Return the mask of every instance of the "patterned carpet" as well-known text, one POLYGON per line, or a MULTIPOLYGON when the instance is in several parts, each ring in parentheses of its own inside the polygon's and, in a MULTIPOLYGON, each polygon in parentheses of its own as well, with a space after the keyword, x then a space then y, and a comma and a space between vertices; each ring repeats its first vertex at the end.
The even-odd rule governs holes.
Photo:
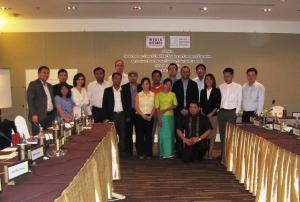
POLYGON ((121 160, 121 174, 122 180, 114 182, 114 188, 116 193, 124 194, 127 199, 122 201, 137 202, 169 201, 176 202, 199 201, 204 202, 208 201, 223 202, 235 201, 239 202, 244 201, 254 201, 255 199, 249 192, 245 191, 244 186, 236 181, 233 175, 224 169, 226 168, 212 160, 207 160, 203 162, 196 162, 188 164, 184 164, 179 160, 160 160, 156 158, 149 160, 140 160, 134 157, 127 160, 121 160))

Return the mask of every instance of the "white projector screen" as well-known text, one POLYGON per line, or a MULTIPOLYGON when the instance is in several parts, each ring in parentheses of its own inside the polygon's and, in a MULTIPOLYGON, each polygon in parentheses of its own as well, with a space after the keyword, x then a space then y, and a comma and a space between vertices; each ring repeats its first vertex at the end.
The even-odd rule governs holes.
MULTIPOLYGON (((37 79, 38 71, 37 69, 26 69, 26 73, 25 71, 26 77, 26 89, 31 81, 33 81, 37 79)), ((50 75, 49 78, 47 82, 48 82, 53 85, 58 83, 58 78, 57 74, 59 69, 52 69, 51 67, 50 71, 50 75)), ((77 69, 66 69, 68 73, 68 82, 71 86, 72 84, 73 78, 78 71, 77 69)))
POLYGON ((12 106, 11 89, 10 71, 8 68, 0 68, 0 109, 7 108, 13 107, 12 106))

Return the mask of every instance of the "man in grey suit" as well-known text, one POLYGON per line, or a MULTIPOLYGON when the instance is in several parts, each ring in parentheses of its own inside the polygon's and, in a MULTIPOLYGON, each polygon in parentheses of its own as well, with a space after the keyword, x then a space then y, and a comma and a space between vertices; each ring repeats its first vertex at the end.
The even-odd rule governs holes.
POLYGON ((38 70, 38 79, 34 81, 30 82, 27 91, 28 115, 29 120, 32 124, 32 135, 38 135, 40 128, 40 125, 44 130, 51 126, 55 116, 54 110, 53 97, 53 92, 52 85, 46 82, 48 81, 50 70, 47 66, 41 66, 38 70))

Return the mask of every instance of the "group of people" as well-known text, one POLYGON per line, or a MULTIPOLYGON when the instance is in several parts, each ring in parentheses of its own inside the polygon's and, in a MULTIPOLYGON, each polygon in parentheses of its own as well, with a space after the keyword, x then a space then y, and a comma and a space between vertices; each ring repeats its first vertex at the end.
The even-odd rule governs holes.
POLYGON ((265 89, 263 85, 256 81, 258 72, 255 68, 250 68, 246 71, 247 81, 243 86, 233 82, 234 71, 231 67, 223 70, 224 83, 217 87, 215 76, 207 71, 205 64, 196 65, 197 78, 190 79, 191 69, 187 66, 182 66, 178 76, 178 65, 172 62, 168 67, 168 77, 162 81, 162 73, 158 70, 153 71, 150 78, 144 76, 138 84, 138 75, 137 71, 130 71, 127 75, 124 71, 124 61, 120 59, 115 62, 115 72, 105 80, 105 68, 98 67, 93 70, 95 81, 89 83, 86 90, 85 85, 86 80, 84 74, 78 73, 73 77, 73 87, 67 83, 68 73, 64 68, 58 71, 59 83, 53 86, 47 82, 50 70, 47 66, 41 66, 38 70, 38 79, 30 83, 27 90, 27 97, 29 113, 29 119, 32 124, 32 134, 37 135, 41 127, 46 128, 50 127, 53 121, 64 122, 70 122, 84 114, 92 114, 95 123, 110 121, 115 123, 116 128, 119 139, 119 148, 120 156, 125 158, 133 155, 133 130, 135 130, 136 138, 136 152, 139 159, 151 159, 153 155, 154 134, 158 133, 159 158, 173 158, 177 156, 186 162, 213 158, 212 153, 216 136, 219 130, 222 144, 224 143, 226 122, 235 122, 239 111, 243 110, 242 122, 249 122, 252 115, 261 113, 263 109, 265 89))

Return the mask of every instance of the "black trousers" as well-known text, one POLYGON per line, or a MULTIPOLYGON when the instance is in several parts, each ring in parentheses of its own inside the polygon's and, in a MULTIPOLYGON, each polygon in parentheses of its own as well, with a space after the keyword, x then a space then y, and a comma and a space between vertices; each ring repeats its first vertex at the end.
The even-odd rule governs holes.
POLYGON ((105 114, 103 109, 101 108, 97 108, 99 107, 92 106, 92 115, 95 123, 100 123, 104 121, 105 119, 105 114))
POLYGON ((219 113, 218 111, 218 116, 219 130, 221 142, 221 150, 223 155, 224 143, 226 130, 226 126, 227 122, 230 123, 236 123, 236 119, 237 117, 235 111, 235 109, 231 110, 226 110, 220 109, 219 113))
POLYGON ((190 146, 186 145, 185 144, 183 148, 182 159, 183 161, 188 163, 189 162, 193 162, 195 160, 199 160, 201 161, 205 155, 207 150, 207 140, 205 139, 195 144, 190 146))
POLYGON ((255 113, 255 111, 243 111, 242 118, 242 122, 245 123, 250 123, 250 117, 252 117, 255 113))
POLYGON ((178 136, 176 131, 181 120, 182 122, 183 118, 183 117, 181 113, 176 111, 175 110, 174 117, 175 133, 175 154, 177 157, 181 157, 183 152, 183 144, 184 146, 182 139, 178 136))
POLYGON ((145 155, 149 157, 152 157, 153 153, 152 152, 152 133, 153 123, 153 119, 150 121, 144 120, 140 115, 136 115, 136 147, 137 155, 139 156, 143 156, 145 155))
MULTIPOLYGON (((46 117, 42 120, 39 121, 40 125, 42 126, 43 130, 45 130, 50 127, 52 126, 52 122, 54 121, 55 116, 55 112, 54 110, 50 112, 47 112, 46 117)), ((38 125, 39 124, 33 123, 32 124, 32 135, 34 136, 39 134, 40 129, 38 125)))
POLYGON ((127 152, 131 157, 133 154, 133 129, 135 125, 135 134, 136 132, 136 118, 135 109, 131 109, 130 114, 130 120, 126 123, 127 127, 126 139, 127 145, 127 152))
POLYGON ((122 112, 118 113, 114 113, 112 119, 113 117, 113 121, 115 124, 116 129, 119 139, 119 145, 118 143, 119 149, 120 157, 128 157, 127 149, 126 134, 126 123, 125 114, 122 112))

